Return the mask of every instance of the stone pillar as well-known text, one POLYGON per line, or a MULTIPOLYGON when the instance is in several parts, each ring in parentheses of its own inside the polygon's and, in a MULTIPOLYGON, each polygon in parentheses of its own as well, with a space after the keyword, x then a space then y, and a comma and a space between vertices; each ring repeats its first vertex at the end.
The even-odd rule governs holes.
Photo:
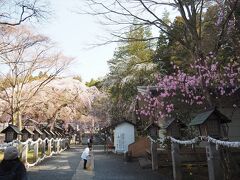
POLYGON ((58 139, 56 145, 57 143, 56 147, 57 145, 57 153, 60 153, 60 139, 58 139))
POLYGON ((152 166, 152 170, 157 170, 158 168, 158 164, 157 149, 157 143, 154 143, 152 140, 151 143, 151 152, 152 166))
POLYGON ((23 145, 22 150, 22 155, 21 159, 24 164, 28 163, 27 162, 28 146, 28 144, 24 144, 26 145, 23 145))
POLYGON ((52 142, 53 147, 52 151, 56 152, 56 142, 54 138, 52 142))
POLYGON ((180 180, 182 179, 181 164, 181 160, 180 153, 179 144, 172 142, 171 143, 171 152, 172 160, 173 174, 174 180, 180 180))
POLYGON ((52 140, 49 140, 48 143, 48 150, 49 156, 51 153, 52 148, 51 150, 51 144, 52 140))
POLYGON ((209 180, 222 180, 224 179, 223 170, 221 166, 221 158, 219 150, 216 149, 216 145, 210 142, 207 142, 206 147, 206 153, 208 166, 209 180))
POLYGON ((63 148, 62 147, 62 139, 60 138, 59 142, 59 146, 60 152, 63 148))
POLYGON ((38 142, 34 144, 34 156, 33 156, 35 161, 37 161, 38 157, 38 149, 39 145, 38 147, 38 142))
POLYGON ((46 141, 44 141, 46 140, 42 141, 42 156, 46 155, 45 154, 46 146, 46 141))

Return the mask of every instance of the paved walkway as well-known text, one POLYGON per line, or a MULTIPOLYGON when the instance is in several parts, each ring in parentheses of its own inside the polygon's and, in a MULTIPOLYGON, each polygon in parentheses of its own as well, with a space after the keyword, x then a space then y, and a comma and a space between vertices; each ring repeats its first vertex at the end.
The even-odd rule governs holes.
POLYGON ((52 157, 45 160, 36 166, 29 169, 28 170, 28 174, 29 180, 79 180, 77 179, 86 180, 91 179, 94 175, 93 171, 89 171, 83 170, 83 163, 80 156, 84 148, 80 147, 71 147, 71 149, 63 152, 59 155, 55 155, 52 157))
POLYGON ((155 172, 150 169, 142 169, 139 165, 138 161, 129 162, 125 162, 122 155, 110 154, 107 155, 106 153, 98 152, 99 153, 95 153, 95 165, 94 172, 95 170, 95 175, 92 180, 171 180, 168 178, 164 178, 160 173, 155 171, 155 172))
POLYGON ((161 176, 158 172, 154 172, 149 169, 141 169, 137 161, 131 162, 128 163, 124 161, 122 156, 113 154, 107 154, 101 151, 101 148, 95 148, 96 150, 94 153, 94 170, 83 170, 83 163, 80 157, 83 150, 82 147, 74 147, 69 150, 45 160, 37 166, 28 169, 29 180, 54 180, 52 179, 61 180, 126 180, 169 180, 161 176))

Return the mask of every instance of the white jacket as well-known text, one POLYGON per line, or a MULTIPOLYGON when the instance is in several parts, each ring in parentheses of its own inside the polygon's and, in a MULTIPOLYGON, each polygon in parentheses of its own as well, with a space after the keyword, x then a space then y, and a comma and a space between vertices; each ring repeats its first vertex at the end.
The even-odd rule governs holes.
POLYGON ((90 150, 87 146, 87 148, 85 148, 81 156, 81 158, 86 160, 89 155, 90 150))

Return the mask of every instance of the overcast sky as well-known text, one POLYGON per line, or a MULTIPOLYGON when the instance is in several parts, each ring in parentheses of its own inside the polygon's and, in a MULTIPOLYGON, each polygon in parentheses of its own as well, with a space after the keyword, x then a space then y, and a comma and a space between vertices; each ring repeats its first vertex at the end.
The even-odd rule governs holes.
POLYGON ((76 61, 71 66, 65 75, 80 75, 84 81, 88 81, 92 78, 96 79, 96 78, 104 76, 108 71, 107 60, 111 59, 116 45, 113 44, 105 46, 98 47, 89 50, 89 44, 96 43, 96 37, 106 32, 102 28, 94 18, 88 15, 81 15, 76 13, 77 7, 83 7, 82 1, 78 0, 51 0, 51 8, 53 13, 49 19, 45 22, 43 22, 38 26, 37 31, 42 34, 44 34, 51 38, 55 42, 56 42, 65 55, 75 57, 76 61))

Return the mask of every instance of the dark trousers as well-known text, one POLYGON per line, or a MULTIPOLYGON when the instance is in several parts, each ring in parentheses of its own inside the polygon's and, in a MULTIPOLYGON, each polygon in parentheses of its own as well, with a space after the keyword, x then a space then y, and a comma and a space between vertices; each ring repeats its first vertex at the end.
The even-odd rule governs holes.
POLYGON ((87 159, 84 159, 84 169, 86 169, 87 159))

